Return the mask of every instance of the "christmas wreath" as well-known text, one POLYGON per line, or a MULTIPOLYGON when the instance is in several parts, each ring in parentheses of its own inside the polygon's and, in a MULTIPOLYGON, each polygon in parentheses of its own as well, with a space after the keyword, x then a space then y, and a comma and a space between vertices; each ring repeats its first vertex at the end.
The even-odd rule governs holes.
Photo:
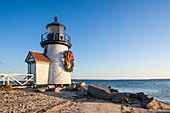
POLYGON ((66 71, 69 72, 73 72, 74 66, 74 61, 73 54, 70 50, 66 50, 68 51, 65 51, 64 56, 64 60, 65 58, 64 62, 64 66, 66 71))

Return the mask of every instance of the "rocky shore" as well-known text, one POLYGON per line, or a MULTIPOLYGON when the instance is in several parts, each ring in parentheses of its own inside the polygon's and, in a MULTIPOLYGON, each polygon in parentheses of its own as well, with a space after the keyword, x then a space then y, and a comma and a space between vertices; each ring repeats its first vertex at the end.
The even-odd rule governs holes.
POLYGON ((73 84, 67 87, 56 87, 52 85, 44 86, 33 88, 29 87, 25 88, 5 89, 0 88, 0 113, 56 113, 170 113, 170 104, 162 102, 152 97, 150 98, 142 92, 136 93, 120 92, 117 90, 105 85, 95 85, 93 84, 88 86, 87 87, 85 83, 71 83, 73 84))

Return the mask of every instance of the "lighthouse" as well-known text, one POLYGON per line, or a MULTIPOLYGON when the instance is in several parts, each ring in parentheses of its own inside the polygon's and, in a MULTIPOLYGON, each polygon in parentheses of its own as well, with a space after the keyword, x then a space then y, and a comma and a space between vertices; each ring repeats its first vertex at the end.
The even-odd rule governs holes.
POLYGON ((71 84, 71 74, 73 70, 74 64, 73 60, 74 61, 72 52, 68 49, 70 49, 72 45, 70 36, 65 33, 66 31, 66 27, 58 22, 58 18, 56 17, 54 17, 54 22, 51 23, 46 25, 46 29, 47 31, 41 35, 41 40, 40 44, 43 49, 44 47, 44 49, 43 53, 35 52, 30 51, 28 54, 26 59, 25 62, 27 62, 28 66, 28 72, 29 74, 33 74, 35 75, 34 82, 35 80, 35 84, 49 84, 58 85, 71 84))

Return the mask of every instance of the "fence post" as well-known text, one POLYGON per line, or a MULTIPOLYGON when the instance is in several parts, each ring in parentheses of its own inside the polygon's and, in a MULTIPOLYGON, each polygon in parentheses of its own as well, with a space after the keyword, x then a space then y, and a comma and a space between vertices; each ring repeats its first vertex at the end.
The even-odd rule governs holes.
POLYGON ((7 85, 9 85, 9 76, 8 74, 7 81, 7 85))

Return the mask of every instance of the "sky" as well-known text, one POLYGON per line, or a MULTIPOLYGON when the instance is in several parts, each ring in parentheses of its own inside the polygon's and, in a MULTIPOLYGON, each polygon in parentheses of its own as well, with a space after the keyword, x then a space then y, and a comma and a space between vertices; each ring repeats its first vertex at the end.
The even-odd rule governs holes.
POLYGON ((71 36, 72 46, 71 50, 74 54, 75 68, 71 78, 84 79, 96 79, 100 78, 105 79, 142 79, 165 78, 170 78, 170 4, 170 0, 1 0, 0 3, 0 73, 27 73, 27 64, 24 62, 27 55, 30 50, 39 52, 43 52, 43 48, 40 46, 41 34, 46 33, 46 25, 54 21, 54 16, 57 16, 60 23, 66 26, 66 33, 71 36))

